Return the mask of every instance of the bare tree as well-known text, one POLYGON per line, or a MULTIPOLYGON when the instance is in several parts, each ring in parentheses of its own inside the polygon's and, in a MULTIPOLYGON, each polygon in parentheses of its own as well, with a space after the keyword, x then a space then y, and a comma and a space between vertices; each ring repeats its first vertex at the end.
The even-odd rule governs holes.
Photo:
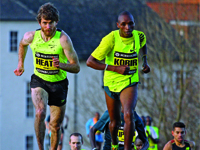
MULTIPOLYGON (((191 44, 191 40, 186 39, 182 36, 180 36, 178 32, 172 28, 171 28, 164 22, 156 20, 156 18, 152 19, 148 12, 145 17, 150 18, 147 21, 148 26, 145 26, 145 24, 140 23, 140 28, 146 29, 148 44, 148 55, 149 61, 151 68, 151 72, 149 76, 144 76, 141 74, 141 78, 144 83, 142 85, 139 91, 139 98, 137 107, 138 107, 140 114, 144 114, 146 112, 153 117, 154 123, 160 130, 160 138, 159 149, 163 148, 165 143, 172 138, 171 133, 172 128, 172 124, 176 121, 183 121, 186 125, 188 134, 187 138, 196 142, 196 148, 198 150, 200 141, 199 139, 200 125, 199 127, 200 122, 199 118, 200 114, 200 102, 199 85, 200 81, 199 74, 199 49, 191 44), (154 30, 152 30, 152 26, 154 26, 154 30)), ((190 34, 191 39, 197 40, 200 38, 193 37, 193 34, 190 34)), ((199 41, 192 41, 193 43, 197 43, 199 41)))

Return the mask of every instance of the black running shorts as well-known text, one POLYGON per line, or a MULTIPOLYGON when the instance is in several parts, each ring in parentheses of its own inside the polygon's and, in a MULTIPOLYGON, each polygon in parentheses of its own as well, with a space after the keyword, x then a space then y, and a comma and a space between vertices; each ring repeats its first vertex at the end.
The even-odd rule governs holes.
POLYGON ((48 100, 48 105, 62 106, 66 104, 66 101, 68 89, 68 80, 67 78, 61 81, 55 82, 49 82, 42 79, 34 74, 31 77, 30 87, 33 88, 40 87, 44 89, 48 94, 49 95, 48 100))
POLYGON ((131 83, 131 84, 127 86, 123 89, 122 90, 121 92, 114 92, 110 91, 108 86, 104 86, 104 89, 107 95, 113 99, 116 100, 120 100, 120 95, 121 93, 125 88, 137 85, 139 82, 135 82, 131 83))

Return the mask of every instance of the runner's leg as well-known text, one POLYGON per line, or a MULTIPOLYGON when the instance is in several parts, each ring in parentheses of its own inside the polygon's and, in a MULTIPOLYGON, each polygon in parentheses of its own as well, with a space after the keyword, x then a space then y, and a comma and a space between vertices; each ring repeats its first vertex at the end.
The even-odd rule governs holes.
POLYGON ((50 122, 51 138, 51 149, 49 150, 55 150, 57 147, 59 142, 61 131, 60 132, 60 127, 64 118, 66 106, 66 104, 64 105, 59 107, 57 106, 51 105, 50 108, 50 122))
POLYGON ((121 123, 120 122, 121 119, 120 114, 121 104, 119 100, 115 100, 108 96, 106 92, 105 93, 107 106, 110 118, 109 128, 111 135, 112 139, 112 143, 113 145, 117 145, 118 143, 117 135, 118 133, 118 127, 119 127, 121 123))
POLYGON ((39 87, 35 88, 31 88, 31 94, 33 103, 35 107, 35 122, 34 124, 36 136, 38 144, 39 150, 44 150, 44 145, 45 129, 45 122, 44 122, 46 115, 46 110, 48 97, 48 93, 43 89, 39 87))
POLYGON ((131 145, 133 137, 135 132, 134 117, 134 110, 136 106, 137 100, 137 89, 138 85, 136 83, 136 85, 129 87, 125 88, 121 93, 120 96, 120 100, 123 108, 124 114, 124 118, 125 122, 124 127, 124 150, 129 150, 131 149, 131 145))

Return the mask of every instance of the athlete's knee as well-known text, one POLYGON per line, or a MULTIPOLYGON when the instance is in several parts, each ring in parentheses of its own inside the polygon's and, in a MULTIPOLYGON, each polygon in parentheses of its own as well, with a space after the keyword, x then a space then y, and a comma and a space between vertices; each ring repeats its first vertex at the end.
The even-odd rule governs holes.
POLYGON ((36 114, 35 114, 37 119, 41 120, 45 120, 46 114, 46 110, 44 109, 36 109, 35 113, 36 112, 36 114))
POLYGON ((60 125, 59 124, 50 122, 49 126, 50 124, 50 128, 51 132, 59 132, 60 128, 60 125))
POLYGON ((124 112, 124 119, 126 123, 129 123, 127 122, 132 123, 134 118, 134 114, 132 110, 129 111, 129 110, 125 111, 124 112))
POLYGON ((109 126, 109 127, 111 130, 115 130, 118 129, 119 125, 120 127, 120 121, 114 120, 116 121, 110 121, 109 126))

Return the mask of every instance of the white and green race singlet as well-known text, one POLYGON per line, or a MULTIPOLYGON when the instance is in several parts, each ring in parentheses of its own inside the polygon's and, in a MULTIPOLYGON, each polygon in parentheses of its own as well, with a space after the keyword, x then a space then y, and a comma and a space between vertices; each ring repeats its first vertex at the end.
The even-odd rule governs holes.
POLYGON ((60 81, 65 79, 67 75, 67 72, 61 69, 57 68, 53 66, 53 62, 52 57, 57 58, 59 58, 59 61, 62 63, 67 63, 67 58, 64 53, 64 52, 60 43, 60 40, 61 30, 57 29, 57 30, 54 36, 50 40, 46 42, 42 39, 41 34, 41 30, 36 30, 35 33, 34 38, 30 46, 32 50, 33 55, 34 73, 36 75, 46 81, 53 82, 55 82, 60 81))
POLYGON ((130 68, 130 74, 128 75, 123 75, 116 72, 106 70, 104 74, 104 86, 108 86, 110 91, 117 92, 119 92, 127 86, 135 82, 139 82, 138 67, 138 57, 140 46, 140 40, 138 34, 138 32, 134 30, 132 33, 133 33, 133 38, 134 40, 129 44, 125 44, 122 40, 122 38, 119 33, 119 30, 113 31, 114 33, 114 35, 115 41, 113 50, 108 53, 105 60, 105 63, 109 65, 119 66, 124 65, 128 65, 130 68))

